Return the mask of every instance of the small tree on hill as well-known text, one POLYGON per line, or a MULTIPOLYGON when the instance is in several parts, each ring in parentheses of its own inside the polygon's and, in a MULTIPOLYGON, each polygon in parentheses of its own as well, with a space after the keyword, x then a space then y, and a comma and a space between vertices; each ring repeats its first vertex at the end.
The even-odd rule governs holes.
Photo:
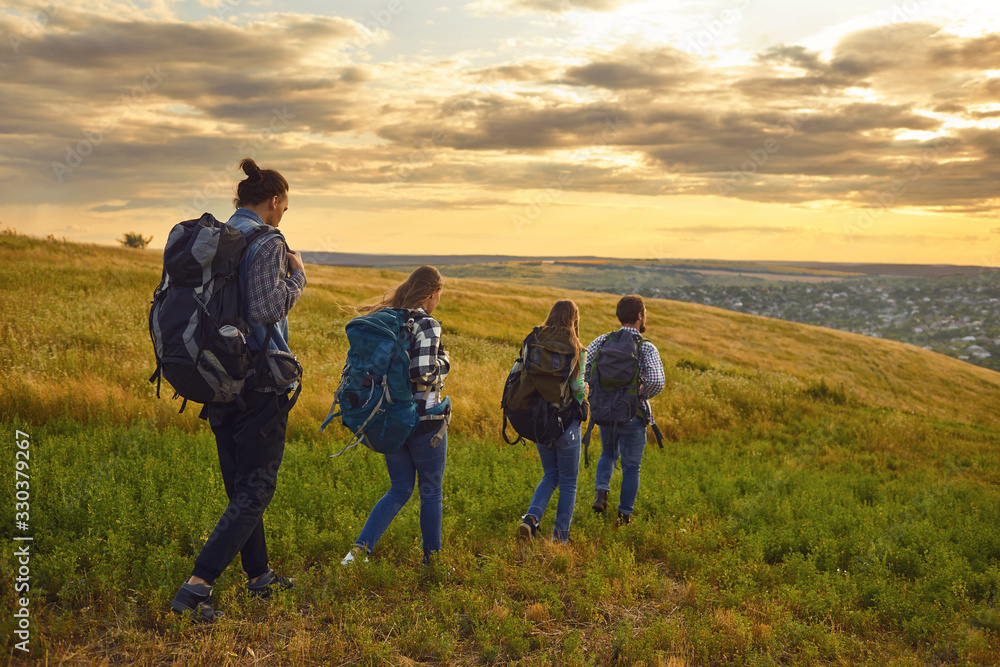
POLYGON ((152 241, 153 237, 151 236, 147 238, 138 233, 128 232, 119 240, 123 247, 143 249, 152 241))

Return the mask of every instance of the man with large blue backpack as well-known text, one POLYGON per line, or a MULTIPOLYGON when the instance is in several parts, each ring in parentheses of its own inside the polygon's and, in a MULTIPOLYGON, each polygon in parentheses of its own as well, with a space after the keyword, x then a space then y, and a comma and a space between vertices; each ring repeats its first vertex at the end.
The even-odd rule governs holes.
POLYGON ((646 310, 641 295, 629 295, 621 298, 617 305, 616 314, 622 326, 619 330, 599 336, 588 346, 585 378, 590 387, 590 424, 582 442, 588 446, 593 425, 599 424, 602 448, 596 471, 594 512, 602 513, 607 510, 611 479, 616 462, 621 458, 622 482, 618 512, 619 525, 630 523, 639 486, 641 462, 646 443, 646 424, 651 426, 662 449, 662 437, 654 421, 649 400, 662 391, 665 385, 663 366, 656 347, 642 337, 646 327, 646 310))
POLYGON ((211 622, 220 616, 212 602, 212 585, 238 554, 248 578, 247 594, 261 599, 270 597, 272 591, 290 588, 293 582, 270 569, 262 517, 273 496, 284 451, 288 414, 300 391, 301 366, 289 350, 287 316, 302 294, 307 280, 300 254, 289 250, 278 228, 288 204, 288 183, 276 170, 261 170, 251 158, 240 165, 248 177, 238 185, 235 214, 223 225, 209 214, 175 226, 164 250, 164 277, 156 293, 150 315, 150 330, 157 356, 155 379, 165 378, 183 399, 205 404, 200 416, 207 419, 215 436, 228 505, 197 558, 190 577, 177 591, 170 608, 199 622, 211 622))

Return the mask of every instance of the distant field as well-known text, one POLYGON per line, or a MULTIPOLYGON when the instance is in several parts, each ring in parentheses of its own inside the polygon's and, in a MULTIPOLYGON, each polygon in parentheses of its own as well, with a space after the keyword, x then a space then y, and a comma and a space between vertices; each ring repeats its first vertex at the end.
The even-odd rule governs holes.
MULTIPOLYGON (((542 471, 534 448, 501 444, 499 404, 501 387, 522 338, 558 298, 573 298, 581 308, 584 341, 615 327, 614 295, 475 278, 448 277, 438 314, 454 366, 445 389, 456 405, 448 452, 442 567, 421 574, 417 502, 412 499, 385 535, 372 562, 347 570, 338 564, 388 482, 381 459, 364 450, 351 460, 326 458, 346 441, 342 427, 318 435, 346 354, 345 307, 378 296, 404 276, 391 270, 308 266, 309 286, 291 317, 291 345, 305 367, 304 391, 292 415, 277 494, 265 518, 273 566, 297 579, 296 589, 266 607, 242 596, 238 563, 215 586, 225 618, 211 630, 190 627, 164 611, 225 504, 212 437, 193 406, 178 416, 179 401, 154 397, 146 309, 161 271, 157 254, 33 239, 9 233, 0 236, 0 417, 5 433, 3 452, 13 469, 15 429, 31 440, 33 661, 54 664, 395 664, 662 665, 997 664, 1000 629, 1000 374, 907 345, 691 304, 650 299, 648 337, 659 347, 668 387, 652 404, 667 441, 663 450, 648 446, 634 524, 622 529, 590 511, 595 466, 581 470, 571 546, 516 543, 516 527, 542 471)), ((10 548, 0 556, 0 580, 13 582, 18 566, 10 548)), ((0 620, 6 654, 16 661, 10 612, 0 620)), ((0 489, 4 507, 14 507, 14 485, 0 489)), ((555 497, 540 532, 551 534, 555 497)), ((10 511, 4 524, 8 541, 16 532, 10 511)))
MULTIPOLYGON (((779 272, 769 273, 739 272, 737 276, 765 281, 790 282, 820 283, 827 282, 841 282, 846 275, 857 275, 855 274, 833 274, 819 273, 815 275, 796 273, 783 273, 779 272)), ((697 274, 704 275, 725 276, 731 280, 734 271, 726 270, 698 269, 697 274)))
POLYGON ((979 273, 1000 271, 997 267, 949 265, 895 264, 828 263, 804 262, 786 262, 781 264, 796 268, 806 268, 858 274, 892 276, 934 277, 975 274, 979 273))
POLYGON ((996 267, 953 265, 923 265, 917 264, 755 261, 697 260, 664 258, 660 259, 627 259, 584 257, 524 257, 493 255, 368 255, 306 251, 302 254, 306 261, 323 265, 411 269, 422 264, 431 264, 461 269, 470 277, 481 268, 507 264, 512 267, 542 263, 568 265, 582 265, 600 268, 616 268, 631 267, 636 270, 670 271, 681 270, 701 272, 712 275, 741 274, 777 281, 781 276, 824 277, 845 277, 870 275, 928 277, 975 274, 1000 270, 996 267))
MULTIPOLYGON (((565 289, 606 292, 624 294, 654 287, 658 288, 718 285, 739 286, 763 286, 776 281, 817 282, 836 278, 826 273, 805 270, 795 273, 787 269, 774 272, 760 272, 763 267, 758 267, 756 272, 693 266, 688 264, 677 266, 656 262, 608 261, 595 262, 569 261, 547 262, 516 262, 446 265, 440 267, 443 274, 450 277, 499 281, 511 284, 532 285, 565 289)), ((395 266, 396 270, 409 270, 407 266, 395 266)))

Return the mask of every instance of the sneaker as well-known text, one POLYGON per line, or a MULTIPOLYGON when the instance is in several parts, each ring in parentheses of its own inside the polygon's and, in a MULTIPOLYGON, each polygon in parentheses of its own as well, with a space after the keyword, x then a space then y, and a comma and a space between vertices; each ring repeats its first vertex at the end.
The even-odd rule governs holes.
POLYGON ((620 526, 629 525, 631 518, 631 514, 624 514, 619 511, 618 518, 618 525, 620 526))
POLYGON ((204 584, 192 584, 185 582, 178 591, 171 603, 171 609, 174 613, 189 615, 192 622, 201 623, 211 623, 222 616, 222 612, 214 609, 211 598, 212 586, 204 584))
POLYGON ((532 540, 536 535, 538 526, 537 519, 532 515, 528 514, 523 517, 518 533, 519 539, 526 540, 532 540))
POLYGON ((608 490, 596 489, 595 499, 592 505, 593 510, 598 513, 603 513, 607 508, 609 492, 608 490))
POLYGON ((269 599, 274 592, 292 589, 295 580, 291 578, 280 577, 270 568, 267 573, 258 578, 256 582, 247 584, 247 589, 251 596, 264 600, 269 599))
MULTIPOLYGON (((343 559, 341 562, 341 566, 347 566, 352 564, 356 561, 355 554, 356 552, 360 553, 356 548, 352 548, 343 559)), ((369 562, 368 556, 365 556, 362 562, 369 562)))

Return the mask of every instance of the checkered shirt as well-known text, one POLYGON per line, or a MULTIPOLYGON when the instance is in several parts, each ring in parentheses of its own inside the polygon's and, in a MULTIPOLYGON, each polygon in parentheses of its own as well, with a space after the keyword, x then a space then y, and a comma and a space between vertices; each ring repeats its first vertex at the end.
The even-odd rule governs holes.
MULTIPOLYGON (((640 404, 648 418, 648 424, 655 424, 650 404, 649 399, 660 393, 665 387, 665 376, 663 366, 657 348, 649 341, 644 339, 639 352, 639 375, 640 381, 639 390, 640 404)), ((603 334, 590 343, 587 349, 587 360, 585 374, 586 381, 590 382, 592 367, 592 362, 602 344, 609 334, 603 334)), ((628 326, 624 326, 619 329, 638 334, 638 330, 628 326)))
MULTIPOLYGON (((260 246, 247 269, 247 307, 249 316, 257 322, 266 325, 282 321, 301 297, 306 283, 305 271, 298 270, 288 275, 285 241, 281 236, 273 235, 260 240, 260 246)), ((255 387, 256 391, 267 393, 277 393, 278 387, 255 387)))
POLYGON ((417 400, 419 414, 425 414, 426 408, 427 392, 436 387, 440 389, 450 369, 449 357, 441 342, 442 325, 428 314, 423 307, 409 311, 409 317, 414 318, 414 328, 411 333, 410 366, 410 378, 414 385, 414 395, 417 400))
POLYGON ((304 271, 298 270, 288 275, 285 243, 282 237, 273 235, 261 240, 260 246, 247 269, 248 278, 247 293, 248 309, 250 317, 257 322, 266 325, 279 322, 285 318, 301 296, 307 281, 304 271))

